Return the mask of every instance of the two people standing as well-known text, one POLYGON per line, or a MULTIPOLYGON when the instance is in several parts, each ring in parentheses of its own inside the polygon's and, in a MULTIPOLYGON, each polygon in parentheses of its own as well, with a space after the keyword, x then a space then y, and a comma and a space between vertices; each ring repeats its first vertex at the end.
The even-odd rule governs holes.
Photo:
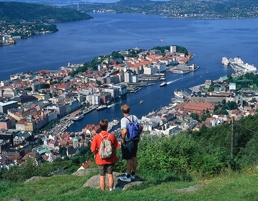
MULTIPOLYGON (((120 147, 120 146, 114 134, 107 132, 108 124, 108 120, 101 120, 99 124, 102 133, 96 135, 93 139, 90 150, 94 153, 94 157, 98 166, 100 175, 100 186, 101 190, 105 190, 105 176, 107 173, 108 177, 109 190, 112 191, 114 186, 113 171, 114 164, 120 159, 116 155, 116 149, 120 147), (99 152, 101 145, 102 140, 108 138, 111 143, 113 148, 113 152, 111 157, 107 158, 101 158, 99 152)), ((121 106, 121 110, 124 117, 121 120, 121 142, 122 158, 126 160, 126 169, 127 171, 125 175, 119 177, 120 181, 130 182, 135 179, 135 175, 137 166, 137 157, 138 143, 140 140, 140 135, 132 139, 128 139, 128 126, 130 122, 135 122, 139 123, 139 119, 134 115, 130 115, 130 106, 126 104, 121 106)), ((140 132, 142 132, 143 125, 140 125, 140 132)))

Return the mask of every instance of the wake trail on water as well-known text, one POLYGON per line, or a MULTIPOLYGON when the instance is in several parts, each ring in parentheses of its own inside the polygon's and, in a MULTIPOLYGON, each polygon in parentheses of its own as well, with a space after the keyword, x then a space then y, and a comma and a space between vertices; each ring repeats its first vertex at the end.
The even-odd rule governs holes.
POLYGON ((172 80, 168 82, 167 81, 167 85, 171 84, 179 80, 184 79, 184 77, 180 78, 177 79, 173 80, 172 80))
POLYGON ((145 38, 146 40, 146 38, 150 40, 157 40, 155 39, 150 37, 146 37, 146 35, 139 34, 134 32, 123 30, 116 29, 115 31, 122 33, 126 33, 137 36, 143 38, 145 38))

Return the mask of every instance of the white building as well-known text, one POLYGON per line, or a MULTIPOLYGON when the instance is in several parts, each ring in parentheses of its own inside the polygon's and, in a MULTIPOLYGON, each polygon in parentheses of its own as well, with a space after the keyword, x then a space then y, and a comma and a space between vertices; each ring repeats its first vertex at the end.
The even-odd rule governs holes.
POLYGON ((100 103, 100 94, 93 94, 91 95, 87 95, 86 98, 86 102, 88 102, 92 105, 99 105, 100 103))
POLYGON ((144 67, 144 74, 147 75, 152 75, 158 72, 157 66, 153 66, 152 65, 144 67))
POLYGON ((124 74, 124 82, 128 83, 132 82, 132 73, 130 71, 126 71, 124 74))
POLYGON ((175 53, 176 51, 176 46, 170 46, 170 51, 171 53, 175 53))
POLYGON ((230 83, 229 86, 229 90, 236 90, 236 83, 230 83))

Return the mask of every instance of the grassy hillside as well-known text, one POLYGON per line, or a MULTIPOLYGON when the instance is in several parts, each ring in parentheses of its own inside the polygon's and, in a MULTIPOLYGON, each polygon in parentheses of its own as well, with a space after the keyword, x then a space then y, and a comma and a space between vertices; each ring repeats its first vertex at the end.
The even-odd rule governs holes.
POLYGON ((17 22, 21 20, 24 20, 28 22, 33 21, 47 22, 47 21, 51 20, 57 22, 62 22, 79 20, 83 20, 92 18, 92 17, 84 13, 82 13, 73 9, 64 8, 60 8, 38 4, 25 3, 11 2, 0 2, 0 20, 10 22, 17 22))
POLYGON ((200 201, 202 200, 217 201, 225 200, 230 201, 251 201, 258 200, 258 192, 257 188, 258 176, 253 170, 247 170, 241 174, 232 172, 222 176, 204 180, 196 179, 192 182, 176 181, 171 181, 168 175, 161 183, 155 183, 155 178, 153 181, 149 178, 142 185, 126 191, 102 191, 98 189, 82 188, 82 186, 89 177, 81 177, 68 175, 56 176, 39 180, 32 183, 23 184, 11 183, 0 183, 0 195, 2 201, 8 201, 14 198, 20 198, 27 201, 49 200, 50 201, 69 201, 74 200, 78 201, 83 200, 103 200, 107 201, 122 200, 124 201, 129 200, 138 200, 165 201, 169 200, 200 201), (186 188, 196 184, 201 184, 202 186, 197 190, 189 192, 179 192, 178 189, 186 188))
MULTIPOLYGON (((138 162, 137 175, 144 180, 144 184, 125 191, 103 192, 97 189, 85 188, 81 188, 90 176, 84 177, 72 176, 71 173, 77 170, 84 160, 94 159, 88 147, 82 152, 71 159, 60 159, 52 163, 44 163, 37 166, 29 160, 21 167, 14 167, 10 171, 0 172, 0 177, 6 181, 0 183, 0 194, 1 200, 9 200, 16 197, 26 200, 94 200, 103 199, 104 195, 106 200, 197 200, 230 200, 234 201, 247 200, 258 200, 258 191, 257 187, 258 179, 258 133, 256 132, 258 128, 258 115, 240 119, 234 123, 234 138, 232 141, 232 125, 226 124, 210 128, 204 126, 198 131, 190 131, 171 137, 143 137, 139 144, 138 162), (32 183, 22 183, 33 176, 45 176, 62 167, 65 168, 65 175, 48 177, 32 183), (195 191, 187 192, 180 192, 177 190, 194 186, 195 185, 202 186, 195 191)), ((115 171, 120 172, 125 172, 125 161, 120 160, 115 166, 115 171)), ((121 151, 119 148, 117 155, 121 156, 121 151)))

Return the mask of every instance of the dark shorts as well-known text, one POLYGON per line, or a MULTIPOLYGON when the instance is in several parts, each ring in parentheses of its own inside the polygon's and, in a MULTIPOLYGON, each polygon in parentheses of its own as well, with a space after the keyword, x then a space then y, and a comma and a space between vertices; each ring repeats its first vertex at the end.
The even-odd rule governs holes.
POLYGON ((103 165, 98 165, 100 176, 105 176, 106 172, 108 174, 112 174, 113 172, 113 168, 114 164, 107 164, 103 165))
POLYGON ((132 141, 124 142, 126 143, 121 146, 122 154, 122 159, 128 160, 134 157, 136 157, 138 148, 138 140, 130 140, 132 141))

